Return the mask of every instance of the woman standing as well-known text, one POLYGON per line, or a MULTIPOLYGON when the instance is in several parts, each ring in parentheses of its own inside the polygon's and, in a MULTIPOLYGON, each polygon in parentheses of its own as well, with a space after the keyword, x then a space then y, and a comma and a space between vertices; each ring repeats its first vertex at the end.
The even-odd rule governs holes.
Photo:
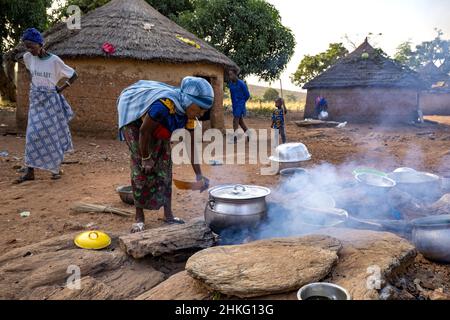
MULTIPOLYGON (((180 88, 171 86, 160 82, 142 80, 124 90, 118 100, 119 127, 121 140, 125 139, 129 147, 131 155, 131 179, 136 210, 136 222, 131 228, 132 233, 143 231, 145 227, 144 209, 157 210, 164 206, 164 215, 166 223, 185 223, 181 219, 174 217, 171 208, 172 184, 172 165, 170 141, 171 135, 175 130, 185 128, 191 131, 195 126, 194 119, 202 117, 212 106, 214 99, 213 87, 204 79, 195 77, 185 77, 182 82, 180 88)), ((199 165, 194 163, 192 155, 191 160, 197 180, 203 182, 202 191, 208 188, 209 180, 203 176, 199 165)), ((193 141, 193 133, 190 140, 193 141)))
POLYGON ((34 180, 34 169, 37 168, 50 171, 53 179, 60 179, 60 166, 65 153, 73 150, 72 140, 68 123, 73 117, 73 112, 61 92, 73 83, 77 77, 76 72, 68 66, 57 56, 45 51, 43 47, 44 40, 39 31, 31 27, 24 32, 22 39, 27 50, 23 57, 23 61, 31 76, 31 88, 30 86, 28 121, 26 133, 25 162, 25 174, 18 179, 15 183, 21 183, 28 180, 34 180), (62 87, 57 87, 57 83, 63 78, 69 78, 62 87))

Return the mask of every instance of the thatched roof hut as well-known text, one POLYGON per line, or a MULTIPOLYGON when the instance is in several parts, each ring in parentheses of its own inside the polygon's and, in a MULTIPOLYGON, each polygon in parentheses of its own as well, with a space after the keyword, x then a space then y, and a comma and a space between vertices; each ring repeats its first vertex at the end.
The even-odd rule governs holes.
POLYGON ((432 62, 430 62, 418 71, 422 78, 427 84, 427 88, 420 93, 420 107, 425 115, 450 115, 450 77, 432 62))
MULTIPOLYGON (((116 99, 122 90, 129 85, 141 79, 162 81, 178 86, 183 77, 190 75, 203 77, 210 81, 214 88, 216 98, 212 114, 211 125, 217 128, 223 128, 223 86, 224 72, 229 68, 238 68, 234 62, 221 53, 158 12, 143 0, 113 0, 105 5, 81 17, 81 30, 70 30, 65 23, 59 23, 44 34, 47 50, 63 58, 65 62, 75 68, 81 78, 67 91, 66 96, 78 116, 71 125, 75 132, 107 132, 114 134, 117 127, 116 99), (105 53, 101 47, 106 43, 113 44, 115 53, 105 53)), ((28 86, 23 66, 19 69, 18 108, 18 124, 23 128, 26 124, 28 86)))
POLYGON ((396 122, 413 120, 418 111, 418 91, 425 85, 416 72, 389 59, 381 50, 373 48, 366 39, 357 49, 340 60, 334 65, 302 87, 308 89, 307 102, 305 112, 305 118, 315 117, 315 98, 322 95, 328 100, 330 117, 334 120, 348 120, 358 122, 378 122, 383 121, 396 122))
POLYGON ((429 86, 430 87, 435 84, 439 82, 450 82, 450 77, 445 73, 438 68, 433 62, 429 62, 429 63, 419 69, 418 72, 419 74, 422 78, 429 86))

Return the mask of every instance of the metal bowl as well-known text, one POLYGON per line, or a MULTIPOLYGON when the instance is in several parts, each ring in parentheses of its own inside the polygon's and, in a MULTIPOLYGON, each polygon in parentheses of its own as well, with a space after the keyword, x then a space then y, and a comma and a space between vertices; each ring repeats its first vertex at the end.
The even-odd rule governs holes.
POLYGON ((294 177, 298 175, 307 175, 309 174, 308 170, 302 168, 298 168, 290 168, 284 169, 280 171, 280 176, 283 178, 289 178, 294 177))
POLYGON ((287 144, 282 144, 275 148, 275 156, 268 157, 270 160, 283 163, 299 162, 303 161, 307 161, 311 159, 311 155, 305 145, 301 143, 285 143, 287 144))
POLYGON ((430 260, 445 263, 450 263, 450 214, 433 216, 412 220, 411 224, 413 228, 412 235, 412 239, 418 251, 425 257, 430 260))
POLYGON ((384 188, 388 189, 392 188, 396 185, 395 181, 387 177, 376 174, 370 173, 364 172, 366 173, 360 173, 356 175, 355 174, 355 179, 359 182, 367 186, 379 188, 383 189, 384 188))
POLYGON ((394 172, 389 174, 388 177, 396 182, 397 188, 412 195, 417 198, 422 199, 438 200, 442 194, 441 193, 441 188, 440 177, 431 173, 415 171, 404 171, 402 172, 394 172))
POLYGON ((425 172, 411 171, 404 171, 398 172, 389 173, 388 177, 395 181, 398 184, 414 184, 433 183, 437 183, 439 180, 439 176, 429 173, 425 172))
POLYGON ((297 292, 297 296, 298 300, 351 300, 351 297, 347 290, 337 285, 330 283, 322 282, 317 283, 312 283, 304 286, 297 292))
POLYGON ((119 186, 116 190, 119 194, 120 197, 123 202, 130 205, 134 205, 134 198, 132 188, 132 186, 119 186))

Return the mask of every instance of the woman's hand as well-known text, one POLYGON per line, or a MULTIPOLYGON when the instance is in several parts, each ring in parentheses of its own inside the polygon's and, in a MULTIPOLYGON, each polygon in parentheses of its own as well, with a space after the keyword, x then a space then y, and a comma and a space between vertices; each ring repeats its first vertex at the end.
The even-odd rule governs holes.
POLYGON ((203 183, 202 188, 201 186, 200 192, 202 192, 208 189, 210 184, 210 180, 202 175, 201 174, 196 176, 197 181, 202 181, 203 183))
POLYGON ((143 159, 141 165, 143 170, 146 175, 150 174, 155 164, 155 161, 152 159, 145 159, 144 161, 143 159))

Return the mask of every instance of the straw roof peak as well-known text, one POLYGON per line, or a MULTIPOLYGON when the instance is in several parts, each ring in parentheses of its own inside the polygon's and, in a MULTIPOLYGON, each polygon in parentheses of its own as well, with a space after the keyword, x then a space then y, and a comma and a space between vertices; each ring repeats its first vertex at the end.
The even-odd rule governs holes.
POLYGON ((364 42, 352 52, 346 56, 338 60, 338 62, 309 82, 302 87, 306 89, 321 88, 339 88, 362 87, 391 87, 414 88, 424 87, 423 81, 419 78, 418 74, 409 68, 403 66, 391 59, 381 50, 373 47, 366 38, 364 42))
POLYGON ((46 42, 45 46, 50 51, 62 57, 96 57, 127 58, 141 60, 177 63, 199 63, 203 62, 222 65, 228 67, 237 67, 233 61, 206 43, 161 14, 144 0, 113 0, 81 17, 81 30, 69 30, 64 22, 58 23, 44 34, 46 42), (103 51, 102 46, 106 42, 111 43, 115 49, 114 53, 108 54, 103 51))

